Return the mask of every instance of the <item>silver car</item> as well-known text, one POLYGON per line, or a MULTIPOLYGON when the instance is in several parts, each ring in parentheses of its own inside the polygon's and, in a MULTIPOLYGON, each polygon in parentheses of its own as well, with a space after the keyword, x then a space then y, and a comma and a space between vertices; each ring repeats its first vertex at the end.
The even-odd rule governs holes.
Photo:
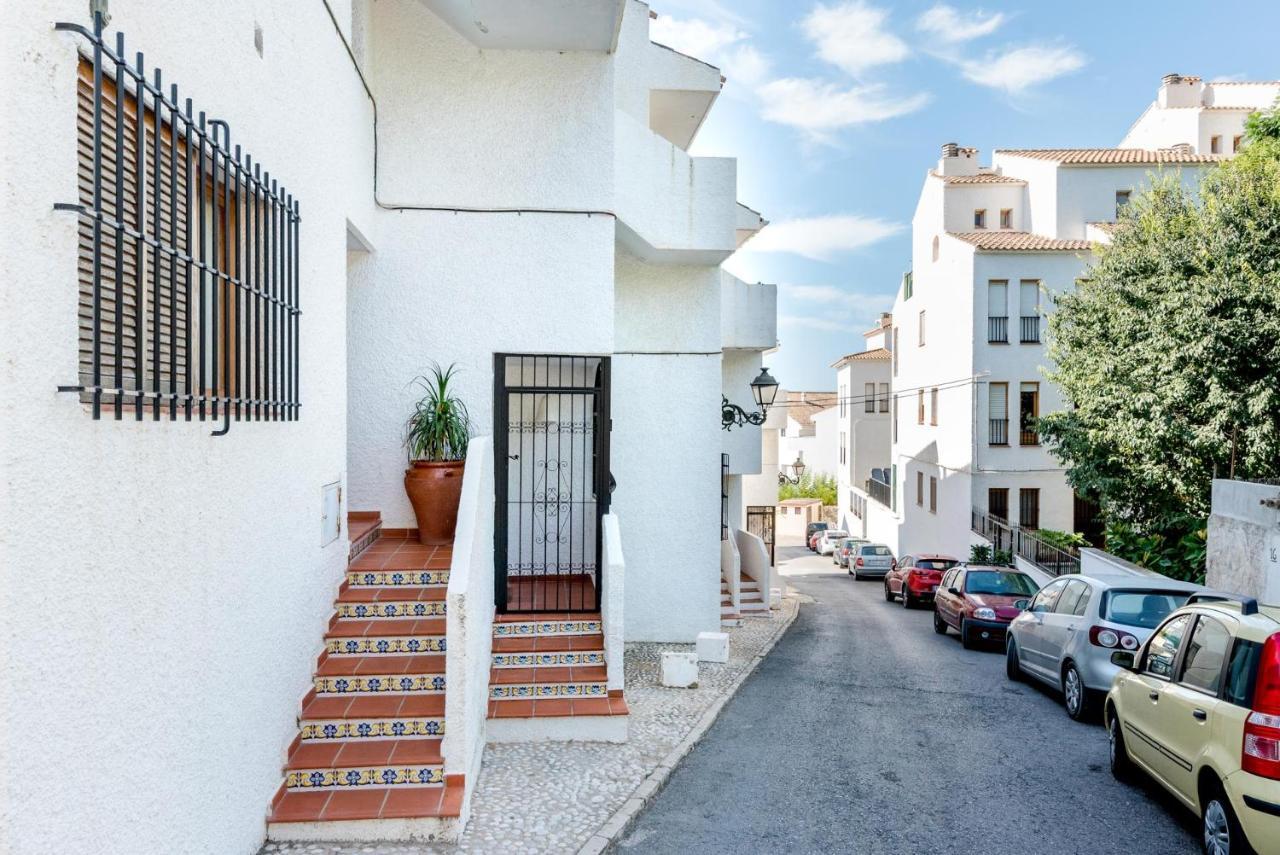
POLYGON ((895 561, 892 551, 885 544, 861 543, 850 553, 848 567, 851 574, 858 580, 866 578, 883 579, 895 565, 895 561))
POLYGON ((1110 659, 1116 650, 1137 651, 1167 614, 1184 604, 1189 595, 1203 588, 1150 573, 1119 571, 1115 575, 1098 573, 1061 577, 1043 587, 1009 626, 1006 644, 1006 670, 1009 680, 1021 680, 1026 674, 1062 691, 1067 714, 1074 720, 1085 720, 1091 715, 1097 699, 1108 691, 1119 668, 1110 659))

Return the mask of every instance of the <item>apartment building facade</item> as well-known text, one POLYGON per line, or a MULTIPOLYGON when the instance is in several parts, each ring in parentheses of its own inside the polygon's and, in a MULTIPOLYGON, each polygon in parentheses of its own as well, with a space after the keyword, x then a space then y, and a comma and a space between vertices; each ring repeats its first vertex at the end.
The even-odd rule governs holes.
POLYGON ((838 526, 856 535, 866 536, 868 491, 882 491, 878 485, 890 464, 892 316, 885 312, 874 326, 863 334, 864 350, 846 355, 835 363, 837 388, 837 447, 838 526))
POLYGON ((912 263, 893 304, 891 377, 893 419, 887 501, 873 502, 868 515, 870 536, 891 544, 898 553, 928 550, 964 556, 971 539, 971 514, 976 510, 1023 528, 1086 531, 1096 522, 1092 505, 1069 488, 1061 465, 1042 443, 1034 423, 1039 416, 1067 405, 1046 375, 1046 319, 1055 295, 1071 289, 1089 266, 1095 245, 1106 242, 1123 206, 1157 174, 1171 174, 1192 190, 1203 173, 1229 154, 1222 141, 1240 137, 1247 113, 1273 104, 1280 84, 1216 84, 1174 75, 1164 78, 1156 99, 1116 149, 995 150, 990 166, 979 166, 978 151, 949 142, 925 178, 913 220, 912 263))
POLYGON ((650 8, 637 0, 572 0, 566 3, 330 0, 309 4, 94 3, 39 0, 2 30, 0 180, 6 199, 0 332, 6 531, 0 542, 7 689, 0 703, 5 730, 3 851, 255 853, 267 834, 276 839, 450 839, 463 827, 487 740, 627 736, 621 649, 625 639, 686 642, 719 625, 721 461, 730 444, 741 475, 758 466, 759 428, 721 429, 720 398, 751 406, 749 382, 773 336, 773 289, 725 279, 719 267, 764 221, 736 200, 736 161, 686 153, 723 83, 718 69, 649 41, 650 8), (433 363, 458 365, 457 386, 475 421, 453 545, 419 547, 405 486, 404 424, 418 396, 411 382, 433 363), (548 651, 584 677, 520 679, 521 640, 548 632, 585 641, 548 651), (561 587, 583 595, 550 624, 534 621, 561 587), (679 526, 662 511, 674 493, 685 503, 679 526), (59 660, 33 654, 52 645, 75 654, 59 660))

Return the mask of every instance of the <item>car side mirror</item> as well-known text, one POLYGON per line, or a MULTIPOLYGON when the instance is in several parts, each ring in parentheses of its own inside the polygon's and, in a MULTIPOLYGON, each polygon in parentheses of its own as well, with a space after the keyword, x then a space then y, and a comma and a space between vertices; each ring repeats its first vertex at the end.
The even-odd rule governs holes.
POLYGON ((1024 611, 1028 608, 1030 601, 1026 599, 1022 599, 1015 601, 1014 606, 1020 610, 1020 611, 1024 611))
POLYGON ((1111 662, 1116 665, 1127 670, 1136 670, 1136 660, 1135 653, 1130 651, 1114 651, 1111 656, 1111 662))
POLYGON ((948 593, 953 595, 958 596, 962 593, 955 587, 953 586, 948 588, 948 593))

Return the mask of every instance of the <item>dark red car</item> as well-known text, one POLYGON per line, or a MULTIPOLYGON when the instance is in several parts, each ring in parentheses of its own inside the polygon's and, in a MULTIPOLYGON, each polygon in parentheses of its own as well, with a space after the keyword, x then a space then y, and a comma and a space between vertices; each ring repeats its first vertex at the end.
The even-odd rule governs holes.
POLYGON ((960 563, 958 559, 947 555, 924 553, 925 554, 903 556, 884 579, 884 595, 886 601, 893 601, 896 597, 900 599, 904 607, 910 609, 923 602, 931 602, 944 573, 960 563))
POLYGON ((1022 612, 1040 587, 1028 574, 1005 567, 961 564, 946 571, 935 594, 934 607, 934 630, 940 634, 946 634, 949 627, 958 630, 964 648, 970 649, 985 641, 1000 641, 1002 650, 1009 623, 1022 612))

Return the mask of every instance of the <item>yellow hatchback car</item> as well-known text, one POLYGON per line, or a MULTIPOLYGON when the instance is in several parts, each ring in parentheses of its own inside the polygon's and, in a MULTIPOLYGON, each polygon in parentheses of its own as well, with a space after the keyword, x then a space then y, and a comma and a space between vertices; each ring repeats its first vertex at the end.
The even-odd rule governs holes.
POLYGON ((1258 605, 1256 599, 1220 593, 1193 594, 1185 606, 1170 613, 1139 651, 1114 653, 1111 660, 1121 668, 1106 699, 1104 711, 1112 772, 1119 780, 1130 778, 1135 768, 1143 770, 1201 817, 1204 847, 1208 855, 1239 855, 1243 853, 1280 853, 1280 609, 1258 605))

